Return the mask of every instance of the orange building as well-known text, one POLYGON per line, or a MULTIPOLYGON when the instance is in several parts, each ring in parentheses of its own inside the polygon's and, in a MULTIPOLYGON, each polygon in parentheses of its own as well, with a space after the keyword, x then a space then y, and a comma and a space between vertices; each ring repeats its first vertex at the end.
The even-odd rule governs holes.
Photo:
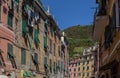
POLYGON ((16 66, 13 53, 14 36, 14 31, 13 33, 14 28, 13 21, 14 21, 13 14, 13 6, 11 6, 7 5, 8 1, 9 0, 0 0, 0 74, 4 74, 9 76, 11 71, 15 68, 16 68, 16 66))

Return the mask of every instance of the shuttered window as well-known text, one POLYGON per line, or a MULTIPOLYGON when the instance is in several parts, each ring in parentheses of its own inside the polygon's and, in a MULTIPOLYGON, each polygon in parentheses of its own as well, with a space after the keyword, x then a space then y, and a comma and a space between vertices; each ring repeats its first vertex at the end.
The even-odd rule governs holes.
POLYGON ((12 29, 10 28, 12 28, 12 24, 13 16, 9 11, 8 13, 8 28, 12 29))
POLYGON ((52 74, 52 60, 50 58, 50 71, 52 74))
POLYGON ((10 58, 10 56, 13 56, 13 46, 12 45, 8 43, 8 49, 7 50, 8 54, 8 58, 10 58))
POLYGON ((23 18, 22 19, 22 32, 23 36, 26 36, 28 31, 27 25, 28 27, 27 19, 23 18))
POLYGON ((47 36, 45 36, 44 39, 44 49, 47 49, 47 36))
POLYGON ((37 65, 38 63, 38 54, 36 52, 34 55, 34 59, 36 63, 37 65))
POLYGON ((47 68, 47 57, 44 57, 44 64, 47 68))
POLYGON ((21 51, 21 64, 26 64, 26 50, 22 48, 21 51))
POLYGON ((39 31, 40 30, 36 29, 34 31, 34 40, 35 44, 37 44, 38 46, 39 42, 39 31))
POLYGON ((50 38, 50 53, 52 53, 52 40, 50 38))

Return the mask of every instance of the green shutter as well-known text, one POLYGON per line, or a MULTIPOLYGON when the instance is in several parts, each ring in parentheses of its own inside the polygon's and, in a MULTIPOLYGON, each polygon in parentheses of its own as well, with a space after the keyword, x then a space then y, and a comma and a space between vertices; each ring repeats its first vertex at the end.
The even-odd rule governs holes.
POLYGON ((52 54, 52 40, 50 38, 50 51, 52 54))
POLYGON ((21 64, 26 64, 26 50, 25 49, 21 49, 21 64))
POLYGON ((52 74, 52 60, 50 58, 50 71, 52 74))
POLYGON ((47 66, 47 57, 44 57, 44 65, 47 66))
POLYGON ((44 49, 47 49, 47 36, 45 36, 44 39, 44 49))
POLYGON ((9 11, 8 14, 8 27, 11 28, 12 28, 12 20, 13 16, 9 11))
POLYGON ((28 27, 27 29, 28 24, 26 19, 24 18, 22 18, 22 32, 23 36, 26 36, 28 31, 28 27))
POLYGON ((8 43, 8 50, 7 51, 9 55, 13 56, 13 46, 12 45, 8 43))
POLYGON ((34 32, 34 40, 35 44, 37 44, 38 46, 39 42, 39 36, 38 38, 39 34, 39 30, 37 29, 35 29, 34 32))
POLYGON ((37 64, 38 64, 38 54, 36 52, 34 55, 34 59, 37 64))

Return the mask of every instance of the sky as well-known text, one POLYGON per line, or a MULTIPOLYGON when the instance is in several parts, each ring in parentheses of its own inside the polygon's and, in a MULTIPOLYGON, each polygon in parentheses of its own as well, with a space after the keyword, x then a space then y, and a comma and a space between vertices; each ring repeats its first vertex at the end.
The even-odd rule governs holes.
POLYGON ((41 0, 41 1, 45 8, 49 7, 48 6, 50 7, 50 11, 51 13, 54 17, 60 29, 63 30, 69 27, 77 25, 82 25, 82 26, 91 24, 93 23, 93 19, 96 6, 96 2, 95 1, 97 0, 41 0))

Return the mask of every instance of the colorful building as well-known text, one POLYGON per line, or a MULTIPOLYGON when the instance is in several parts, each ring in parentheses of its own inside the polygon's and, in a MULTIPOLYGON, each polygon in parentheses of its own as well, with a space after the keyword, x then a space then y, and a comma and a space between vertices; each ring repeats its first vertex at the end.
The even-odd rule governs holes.
POLYGON ((36 0, 0 0, 0 71, 1 69, 0 74, 4 74, 13 78, 17 77, 18 78, 22 78, 26 77, 31 78, 67 78, 68 76, 68 70, 67 72, 68 66, 68 43, 66 38, 62 33, 53 17, 50 13, 49 9, 47 10, 44 8, 41 2, 42 1, 36 0), (61 41, 61 37, 64 37, 63 41, 62 39, 61 41))
POLYGON ((99 56, 100 60, 99 67, 100 71, 99 76, 101 78, 119 78, 120 76, 120 60, 119 62, 120 58, 120 0, 96 0, 96 1, 98 4, 99 5, 97 9, 95 14, 94 27, 94 40, 98 41, 99 43, 99 56))
POLYGON ((71 59, 69 65, 69 70, 70 72, 69 71, 70 77, 71 78, 87 78, 94 77, 94 59, 93 55, 91 51, 92 51, 92 48, 91 47, 89 48, 84 49, 83 55, 78 58, 71 59))
POLYGON ((14 25, 13 23, 15 18, 13 16, 13 12, 14 14, 13 10, 13 6, 6 5, 10 2, 7 0, 0 0, 0 74, 4 74, 5 75, 10 76, 11 71, 15 70, 13 69, 16 68, 15 59, 14 55, 13 54, 14 41, 15 37, 14 30, 14 25))

